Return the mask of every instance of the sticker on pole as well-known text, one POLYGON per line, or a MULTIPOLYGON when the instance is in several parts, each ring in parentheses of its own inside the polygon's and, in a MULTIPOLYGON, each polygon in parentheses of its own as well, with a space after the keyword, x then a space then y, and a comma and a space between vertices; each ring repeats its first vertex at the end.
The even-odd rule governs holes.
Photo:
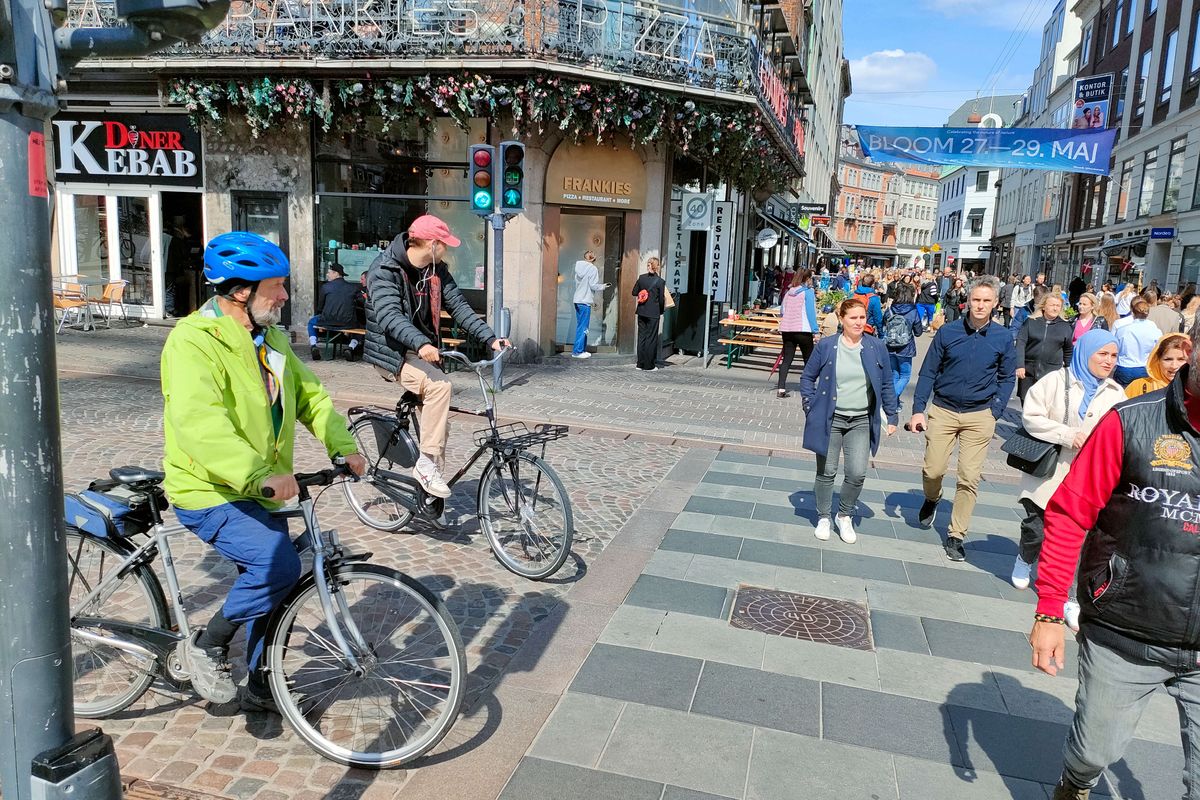
POLYGON ((48 189, 44 133, 36 132, 30 132, 28 143, 28 192, 30 196, 48 198, 48 189))

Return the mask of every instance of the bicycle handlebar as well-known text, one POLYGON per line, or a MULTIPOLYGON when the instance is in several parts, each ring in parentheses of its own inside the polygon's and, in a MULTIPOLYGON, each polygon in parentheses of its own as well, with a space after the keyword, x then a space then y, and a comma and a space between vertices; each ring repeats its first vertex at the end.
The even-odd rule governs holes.
POLYGON ((500 350, 495 357, 489 360, 472 361, 464 354, 456 350, 446 350, 440 351, 440 355, 444 358, 450 358, 463 364, 469 368, 478 371, 491 367, 513 349, 511 345, 500 350))
MULTIPOLYGON (((313 473, 299 473, 293 474, 298 486, 302 489, 314 486, 328 486, 340 477, 349 477, 356 480, 356 477, 346 464, 344 459, 335 459, 333 467, 313 473)), ((276 495, 272 488, 263 486, 260 492, 262 497, 269 500, 276 495)))

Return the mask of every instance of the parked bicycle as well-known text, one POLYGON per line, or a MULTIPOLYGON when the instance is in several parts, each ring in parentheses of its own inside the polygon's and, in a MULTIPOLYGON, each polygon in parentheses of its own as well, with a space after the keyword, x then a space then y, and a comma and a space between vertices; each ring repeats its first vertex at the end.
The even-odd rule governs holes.
MULTIPOLYGON (((344 549, 335 531, 320 528, 310 487, 324 487, 352 475, 342 463, 331 469, 295 476, 300 489, 299 507, 279 514, 303 519, 305 532, 294 540, 299 553, 312 553, 312 568, 271 616, 266 635, 266 661, 271 691, 283 716, 303 740, 328 759, 362 768, 394 768, 418 757, 440 742, 458 716, 467 672, 459 631, 440 599, 414 579, 394 569, 370 563, 371 553, 351 554, 344 549)), ((91 718, 111 716, 137 701, 158 676, 180 690, 189 686, 189 668, 183 646, 191 633, 168 539, 186 529, 164 521, 163 472, 134 467, 111 469, 111 481, 95 481, 87 491, 67 498, 69 578, 76 715, 91 718), (170 608, 152 564, 159 557, 171 600, 170 608), (147 540, 136 546, 132 538, 141 535, 147 540)))
MULTIPOLYGON (((544 460, 546 444, 567 436, 567 426, 542 424, 531 430, 522 422, 497 426, 493 393, 484 375, 507 351, 489 360, 473 362, 459 351, 442 351, 442 357, 460 362, 475 371, 482 390, 488 427, 474 433, 475 452, 447 483, 452 487, 487 453, 476 494, 476 514, 497 560, 515 574, 538 581, 557 573, 569 556, 573 537, 573 517, 569 497, 556 471, 544 460), (530 451, 540 447, 538 456, 530 451)), ((349 409, 350 429, 368 465, 366 474, 357 482, 342 484, 348 501, 361 522, 379 530, 393 532, 404 528, 415 517, 435 526, 442 517, 446 501, 427 494, 409 472, 418 459, 419 419, 413 414, 422 407, 419 395, 405 391, 393 411, 373 406, 360 406, 349 409)))

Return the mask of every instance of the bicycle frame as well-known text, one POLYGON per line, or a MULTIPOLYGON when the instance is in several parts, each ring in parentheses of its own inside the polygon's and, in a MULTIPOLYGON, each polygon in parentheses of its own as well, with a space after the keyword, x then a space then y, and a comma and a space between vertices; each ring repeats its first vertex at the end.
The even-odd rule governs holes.
MULTIPOLYGON (((128 631, 136 641, 101 635, 72 627, 72 635, 84 641, 107 646, 161 662, 179 642, 190 638, 192 630, 187 618, 184 602, 168 539, 188 530, 179 523, 165 523, 155 507, 155 521, 147 541, 133 550, 71 610, 71 621, 90 619, 80 612, 106 593, 110 593, 130 568, 139 564, 152 562, 156 554, 161 556, 168 589, 174 628, 166 629, 108 620, 104 621, 107 627, 128 631)), ((330 587, 331 570, 346 557, 336 531, 320 529, 313 500, 306 485, 301 484, 299 512, 305 522, 305 531, 293 541, 298 553, 313 550, 313 567, 310 573, 316 582, 318 596, 331 633, 345 663, 359 676, 365 673, 350 642, 355 645, 360 653, 369 651, 369 647, 351 617, 345 599, 339 591, 335 597, 330 587)), ((367 558, 369 555, 352 557, 356 560, 367 558)), ((69 561, 75 557, 68 552, 69 561)))

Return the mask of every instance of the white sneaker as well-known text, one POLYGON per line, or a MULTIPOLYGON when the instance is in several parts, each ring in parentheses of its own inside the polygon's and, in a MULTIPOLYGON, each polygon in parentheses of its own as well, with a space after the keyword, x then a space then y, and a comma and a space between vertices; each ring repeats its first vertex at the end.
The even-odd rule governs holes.
POLYGON ((592 353, 586 351, 581 353, 576 354, 572 353, 572 357, 578 359, 587 359, 592 357, 592 353))
POLYGON ((1071 601, 1067 601, 1064 607, 1064 616, 1067 625, 1072 631, 1077 633, 1079 629, 1081 607, 1077 602, 1071 601))
POLYGON ((1030 583, 1030 577, 1032 565, 1027 563, 1018 555, 1014 562, 1010 579, 1013 586, 1020 590, 1027 589, 1030 583))
POLYGON ((427 493, 436 497, 447 498, 451 496, 451 489, 442 476, 435 463, 422 453, 413 469, 413 476, 427 493))
POLYGON ((818 522, 815 529, 814 534, 818 540, 825 541, 830 539, 831 531, 831 523, 830 519, 826 517, 822 517, 818 522))
POLYGON ((852 517, 838 514, 836 521, 839 536, 844 543, 849 544, 855 543, 857 538, 856 532, 854 531, 852 517))

